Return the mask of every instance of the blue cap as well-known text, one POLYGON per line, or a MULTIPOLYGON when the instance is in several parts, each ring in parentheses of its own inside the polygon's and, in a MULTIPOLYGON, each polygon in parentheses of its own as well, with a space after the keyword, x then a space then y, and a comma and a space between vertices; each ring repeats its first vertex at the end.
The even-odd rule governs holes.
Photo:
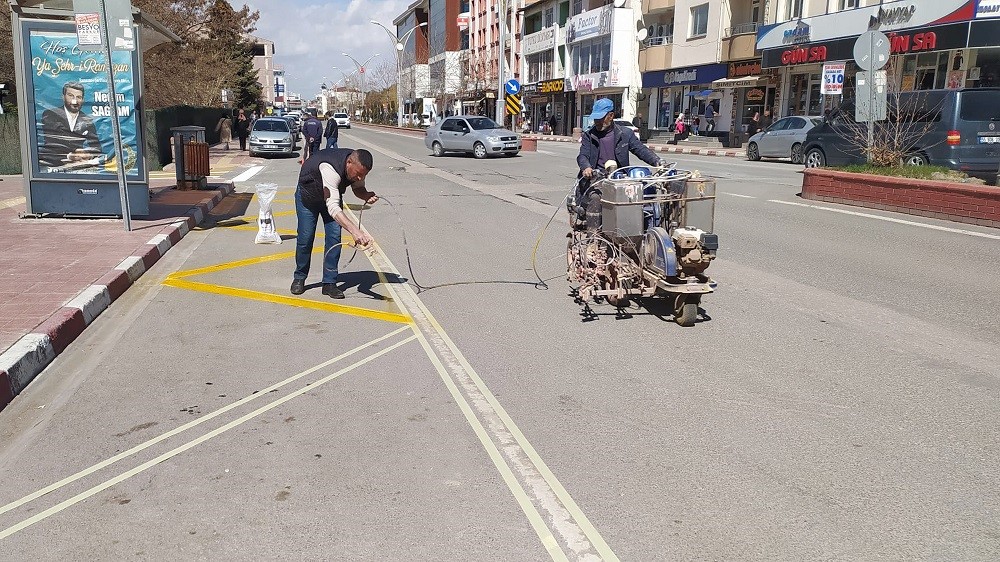
POLYGON ((590 118, 595 121, 602 119, 610 112, 614 110, 613 102, 607 98, 601 98, 595 101, 590 118))

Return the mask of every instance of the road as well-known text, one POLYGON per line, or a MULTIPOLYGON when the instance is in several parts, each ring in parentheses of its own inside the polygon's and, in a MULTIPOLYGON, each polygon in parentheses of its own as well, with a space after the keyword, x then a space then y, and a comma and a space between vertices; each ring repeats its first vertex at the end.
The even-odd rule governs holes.
POLYGON ((92 325, 0 417, 0 465, 6 484, 0 497, 0 558, 191 558, 195 559, 658 560, 993 560, 999 551, 997 450, 1000 379, 1000 243, 996 230, 801 200, 798 168, 785 163, 684 156, 679 163, 718 180, 719 259, 709 269, 721 288, 701 302, 705 314, 694 328, 681 328, 659 309, 632 311, 628 319, 597 306, 598 320, 584 323, 564 278, 565 229, 562 214, 544 232, 538 253, 539 285, 530 260, 534 242, 573 182, 575 144, 547 143, 514 159, 432 158, 420 139, 357 128, 342 132, 341 145, 370 148, 377 162, 368 186, 388 199, 360 215, 380 247, 373 256, 345 251, 340 279, 349 298, 335 302, 320 296, 317 271, 303 300, 290 297, 293 238, 278 246, 254 246, 255 183, 278 183, 277 226, 293 232, 294 160, 265 160, 203 229, 191 233, 92 325))

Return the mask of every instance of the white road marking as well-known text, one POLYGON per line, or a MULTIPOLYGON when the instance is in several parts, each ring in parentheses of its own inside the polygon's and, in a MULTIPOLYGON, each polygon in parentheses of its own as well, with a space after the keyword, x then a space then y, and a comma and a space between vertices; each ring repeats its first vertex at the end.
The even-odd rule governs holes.
POLYGON ((232 180, 235 182, 243 182, 248 180, 259 172, 264 169, 264 166, 253 166, 237 176, 232 180))
POLYGON ((238 407, 265 396, 273 390, 276 390, 321 369, 325 368, 366 348, 388 339, 408 329, 408 325, 395 330, 381 337, 356 347, 321 364, 314 366, 273 385, 213 412, 198 418, 85 469, 0 508, 0 514, 5 513, 65 486, 172 437, 204 423, 238 407))
POLYGON ((556 153, 544 150, 539 149, 535 151, 538 153, 544 154, 546 155, 557 156, 558 154, 556 153))
POLYGON ((809 208, 860 217, 880 220, 900 224, 953 233, 989 239, 1000 240, 1000 235, 996 235, 961 229, 941 226, 872 214, 828 207, 787 201, 777 200, 767 200, 772 203, 809 208))
POLYGON ((723 194, 735 197, 742 198, 753 199, 757 199, 755 198, 757 197, 753 196, 738 194, 734 193, 722 192, 723 194))
MULTIPOLYGON (((552 559, 559 561, 569 559, 552 532, 558 533, 574 560, 599 559, 611 562, 619 560, 600 534, 541 458, 461 352, 408 284, 385 285, 392 297, 414 320, 413 329, 425 351, 521 508, 552 559), (546 512, 544 519, 538 510, 546 512)), ((376 253, 369 258, 375 268, 400 276, 399 272, 376 243, 376 253)))
POLYGON ((321 379, 255 410, 208 433, 173 449, 132 469, 93 487, 0 532, 0 540, 63 510, 123 481, 211 439, 291 400, 323 385, 354 369, 364 365, 416 339, 418 335, 413 335, 321 379))

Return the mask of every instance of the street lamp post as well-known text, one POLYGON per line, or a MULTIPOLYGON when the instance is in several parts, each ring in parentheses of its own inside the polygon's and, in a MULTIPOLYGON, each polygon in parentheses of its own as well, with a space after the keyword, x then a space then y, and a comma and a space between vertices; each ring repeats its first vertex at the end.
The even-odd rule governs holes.
POLYGON ((350 59, 356 65, 361 76, 362 83, 361 94, 362 118, 364 118, 365 108, 365 89, 366 85, 365 68, 368 63, 374 58, 380 56, 380 53, 377 53, 368 58, 364 63, 358 63, 356 59, 355 59, 345 52, 342 54, 350 59))
POLYGON ((402 128, 403 122, 403 110, 401 84, 402 60, 402 53, 405 47, 404 45, 410 34, 414 32, 417 28, 427 26, 427 22, 420 23, 407 31, 399 38, 388 28, 382 24, 374 20, 370 20, 370 22, 382 28, 390 37, 394 44, 397 70, 397 82, 396 86, 397 92, 397 126, 402 128))

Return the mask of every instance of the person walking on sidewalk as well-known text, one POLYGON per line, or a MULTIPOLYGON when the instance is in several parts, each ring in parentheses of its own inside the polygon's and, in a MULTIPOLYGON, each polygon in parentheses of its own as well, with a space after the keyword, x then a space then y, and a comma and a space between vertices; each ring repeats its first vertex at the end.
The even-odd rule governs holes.
POLYGON ((714 102, 710 101, 706 104, 704 112, 704 117, 706 124, 705 129, 704 129, 706 133, 710 133, 714 131, 716 125, 715 120, 715 116, 716 112, 714 106, 713 107, 714 102))
POLYGON ((218 132, 220 136, 220 143, 225 144, 225 150, 230 150, 230 144, 232 140, 232 121, 226 113, 223 113, 216 127, 216 132, 218 132))
POLYGON ((303 124, 302 131, 305 141, 307 150, 304 159, 308 158, 321 149, 323 130, 322 123, 314 116, 307 113, 307 118, 303 124))
POLYGON ((247 139, 249 135, 250 127, 250 121, 243 109, 239 109, 235 124, 236 129, 236 133, 239 139, 241 151, 247 151, 247 139))
POLYGON ((339 126, 334 116, 328 116, 324 134, 324 136, 327 140, 326 149, 337 148, 339 133, 339 126))
POLYGON ((373 155, 367 150, 331 148, 316 151, 305 161, 300 169, 295 199, 297 221, 296 264, 290 291, 294 295, 302 295, 305 290, 305 281, 309 272, 314 241, 319 219, 323 219, 325 236, 323 257, 322 294, 335 299, 345 299, 343 291, 336 286, 341 248, 341 238, 342 228, 347 230, 353 238, 356 245, 365 247, 373 240, 359 228, 343 210, 343 197, 348 187, 352 188, 354 195, 370 206, 379 200, 377 195, 366 189, 365 182, 366 177, 373 167, 373 155))

